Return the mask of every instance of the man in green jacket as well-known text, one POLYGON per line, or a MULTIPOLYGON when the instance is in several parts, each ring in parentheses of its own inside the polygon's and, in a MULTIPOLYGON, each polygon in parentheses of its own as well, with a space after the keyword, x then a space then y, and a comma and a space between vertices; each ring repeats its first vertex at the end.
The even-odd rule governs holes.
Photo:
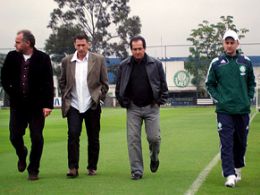
POLYGON ((206 83, 207 90, 212 99, 216 103, 217 123, 221 146, 221 155, 223 175, 226 179, 225 186, 230 187, 234 187, 237 181, 241 180, 241 168, 245 166, 244 158, 246 150, 247 141, 247 137, 249 129, 249 123, 250 103, 254 96, 255 86, 255 76, 254 76, 252 64, 249 58, 240 54, 237 50, 239 43, 239 39, 237 33, 231 30, 227 30, 223 37, 223 41, 224 53, 220 56, 212 60, 208 72, 206 83))

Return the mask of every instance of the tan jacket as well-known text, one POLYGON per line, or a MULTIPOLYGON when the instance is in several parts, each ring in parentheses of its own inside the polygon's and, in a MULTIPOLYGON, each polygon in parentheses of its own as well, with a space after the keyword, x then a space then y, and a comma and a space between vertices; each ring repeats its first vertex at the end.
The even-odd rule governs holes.
MULTIPOLYGON (((95 110, 96 106, 100 103, 100 100, 104 101, 109 87, 108 88, 108 83, 107 70, 105 64, 104 57, 101 55, 95 53, 89 52, 88 63, 88 71, 87 82, 90 94, 93 102, 91 108, 95 110)), ((61 72, 61 76, 59 79, 59 86, 61 90, 62 98, 62 113, 63 117, 67 117, 66 116, 71 104, 71 94, 73 87, 75 84, 75 68, 76 62, 71 62, 73 55, 71 55, 64 57, 62 61, 61 72)))

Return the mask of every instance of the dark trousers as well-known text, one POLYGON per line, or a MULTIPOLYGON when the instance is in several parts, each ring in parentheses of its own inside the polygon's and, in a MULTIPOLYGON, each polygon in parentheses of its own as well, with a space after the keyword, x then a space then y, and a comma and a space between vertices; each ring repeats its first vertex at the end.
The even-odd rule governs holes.
POLYGON ((244 158, 246 151, 247 141, 247 137, 249 130, 249 114, 237 115, 232 115, 220 113, 217 113, 218 129, 221 145, 221 152, 222 168, 224 177, 235 174, 235 168, 240 168, 245 166, 244 158))
POLYGON ((25 147, 23 137, 25 135, 25 131, 28 125, 29 125, 31 143, 30 162, 28 167, 27 168, 28 172, 38 174, 40 165, 40 161, 42 154, 44 141, 42 132, 44 127, 45 119, 44 117, 41 109, 35 110, 34 110, 27 107, 23 108, 11 108, 10 111, 10 122, 9 126, 10 130, 10 140, 16 151, 16 153, 19 159, 21 159, 25 158, 25 147))
POLYGON ((88 164, 87 169, 92 169, 96 170, 98 161, 100 145, 99 141, 100 123, 100 119, 101 109, 99 104, 95 110, 89 109, 84 113, 78 113, 80 112, 76 109, 72 107, 70 109, 67 116, 68 128, 68 166, 70 169, 73 168, 79 169, 79 155, 80 141, 80 137, 82 129, 82 123, 84 119, 87 134, 88 138, 88 164))

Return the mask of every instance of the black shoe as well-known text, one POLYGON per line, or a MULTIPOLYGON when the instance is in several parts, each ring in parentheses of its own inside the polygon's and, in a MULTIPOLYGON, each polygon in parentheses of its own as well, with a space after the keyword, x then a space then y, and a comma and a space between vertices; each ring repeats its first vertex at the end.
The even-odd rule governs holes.
POLYGON ((159 164, 159 160, 157 161, 153 161, 151 160, 150 164, 150 168, 151 172, 156 172, 158 170, 159 164))
POLYGON ((40 179, 39 178, 37 173, 29 173, 28 180, 33 181, 40 179))
POLYGON ((18 160, 18 164, 17 165, 19 173, 20 172, 24 172, 24 170, 25 170, 27 166, 26 161, 26 159, 28 152, 26 147, 24 147, 24 157, 18 160))
POLYGON ((131 178, 133 180, 137 180, 142 179, 142 175, 138 173, 132 173, 131 178))

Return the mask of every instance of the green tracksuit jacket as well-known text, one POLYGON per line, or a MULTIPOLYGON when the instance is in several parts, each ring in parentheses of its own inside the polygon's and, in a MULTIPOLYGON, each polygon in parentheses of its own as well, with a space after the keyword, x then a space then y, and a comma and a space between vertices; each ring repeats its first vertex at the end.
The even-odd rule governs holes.
POLYGON ((253 71, 252 63, 248 57, 241 55, 237 51, 237 55, 232 57, 224 54, 212 60, 209 68, 207 77, 206 82, 206 87, 209 94, 213 100, 216 104, 216 112, 220 113, 235 114, 243 114, 250 113, 250 103, 254 96, 255 88, 255 77, 253 71))

